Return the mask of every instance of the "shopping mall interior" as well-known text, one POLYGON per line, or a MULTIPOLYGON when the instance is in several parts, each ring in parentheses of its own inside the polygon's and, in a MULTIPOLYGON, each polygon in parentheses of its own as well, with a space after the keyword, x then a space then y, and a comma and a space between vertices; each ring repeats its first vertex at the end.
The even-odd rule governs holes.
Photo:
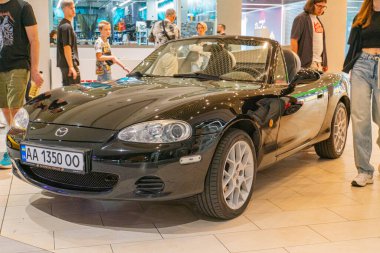
MULTIPOLYGON (((331 253, 380 253, 380 149, 378 144, 379 127, 372 123, 372 163, 375 168, 373 183, 363 187, 353 187, 351 183, 356 174, 353 133, 350 117, 350 75, 341 72, 348 49, 347 43, 353 20, 364 0, 328 0, 326 12, 320 18, 324 26, 327 54, 329 59, 328 72, 308 77, 289 93, 282 95, 292 85, 286 52, 290 52, 291 32, 294 19, 304 11, 305 0, 75 0, 76 14, 72 24, 77 40, 82 85, 62 88, 62 74, 57 65, 57 41, 49 37, 52 30, 57 30, 64 15, 60 7, 62 0, 27 0, 33 8, 38 24, 40 47, 40 67, 44 80, 39 96, 20 109, 29 114, 24 132, 16 131, 15 126, 0 128, 0 158, 7 150, 13 159, 12 169, 0 169, 0 253, 45 252, 70 253, 331 253), (187 74, 167 79, 144 67, 174 48, 179 58, 187 48, 206 44, 217 45, 220 50, 231 50, 241 71, 252 65, 259 66, 264 58, 265 75, 274 75, 273 79, 234 80, 234 75, 207 80, 187 74), (222 148, 231 144, 240 127, 243 132, 236 143, 252 143, 238 152, 249 150, 254 155, 235 163, 237 169, 252 162, 253 174, 243 209, 230 207, 224 181, 227 169, 220 174, 217 170, 236 158, 222 148), (127 77, 123 69, 113 66, 112 75, 116 82, 97 83, 95 43, 100 34, 98 23, 104 19, 111 23, 110 41, 112 52, 134 75, 127 77), (36 153, 43 143, 67 155, 71 152, 84 154, 84 170, 79 172, 47 164, 41 166, 22 160, 23 148, 35 147, 36 153), (177 12, 176 23, 183 38, 191 38, 182 45, 175 44, 169 49, 155 51, 154 43, 149 41, 149 34, 154 23, 165 18, 166 10, 172 8, 177 12), (169 126, 174 141, 150 142, 138 141, 141 135, 159 130, 151 125, 143 125, 145 121, 169 126), (218 24, 226 25, 227 42, 222 38, 195 42, 198 22, 207 24, 206 35, 216 35, 218 24), (125 175, 124 182, 110 173, 103 182, 111 187, 103 192, 94 188, 85 192, 81 186, 100 182, 109 165, 110 172, 128 170, 135 172, 125 175), (340 154, 332 155, 324 150, 340 134, 344 135, 340 154), (282 64, 270 65, 271 56, 275 57, 283 50, 284 75, 273 70, 282 64), (143 183, 163 187, 145 194, 140 193, 143 183), (285 109, 279 112, 272 110, 278 101, 284 101, 285 109), (217 188, 219 178, 224 186, 220 193, 210 194, 217 188), (347 117, 338 122, 339 104, 347 117), (178 142, 178 132, 182 134, 195 134, 178 142), (200 185, 202 191, 184 192, 200 185), (343 125, 344 129, 336 133, 334 129, 343 125), (75 188, 62 187, 75 182, 75 188), (249 115, 254 123, 247 126, 249 115), (74 180, 72 175, 79 175, 81 180, 74 180), (86 150, 82 143, 89 138, 86 150), (293 148, 280 153, 287 145, 293 148), (132 194, 124 193, 136 186, 132 194), (115 152, 123 154, 122 158, 116 157, 115 152), (101 163, 104 170, 96 172, 101 163), (134 179, 135 174, 147 176, 134 179), (216 199, 224 204, 214 205, 216 199), (80 122, 90 122, 91 127, 80 122), (69 132, 76 131, 74 138, 69 132)), ((6 121, 0 111, 0 125, 6 121)), ((239 181, 239 170, 234 177, 239 181)))

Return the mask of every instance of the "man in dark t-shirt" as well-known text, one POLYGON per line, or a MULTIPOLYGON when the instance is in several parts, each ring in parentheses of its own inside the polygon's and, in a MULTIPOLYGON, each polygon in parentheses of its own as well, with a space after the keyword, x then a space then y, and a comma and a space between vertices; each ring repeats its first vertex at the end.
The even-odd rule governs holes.
MULTIPOLYGON (((22 0, 0 0, 0 106, 9 126, 13 122, 14 116, 23 105, 27 84, 30 76, 37 86, 41 86, 43 82, 42 76, 39 72, 39 48, 38 29, 33 10, 30 4, 22 0)), ((0 158, 0 168, 11 168, 11 160, 6 152, 2 158, 0 158)))
POLYGON ((292 51, 296 53, 300 58, 302 67, 314 69, 314 70, 326 72, 328 69, 326 46, 326 35, 324 27, 319 17, 324 14, 327 8, 327 0, 307 0, 304 8, 304 12, 300 14, 294 19, 291 32, 291 45, 292 51))
POLYGON ((79 84, 81 79, 79 69, 79 60, 77 46, 77 38, 73 28, 72 23, 76 13, 75 9, 75 5, 73 0, 63 0, 61 3, 61 8, 64 14, 64 17, 61 21, 58 27, 57 46, 57 67, 61 68, 63 83, 62 81, 63 86, 68 86, 74 84, 79 84))

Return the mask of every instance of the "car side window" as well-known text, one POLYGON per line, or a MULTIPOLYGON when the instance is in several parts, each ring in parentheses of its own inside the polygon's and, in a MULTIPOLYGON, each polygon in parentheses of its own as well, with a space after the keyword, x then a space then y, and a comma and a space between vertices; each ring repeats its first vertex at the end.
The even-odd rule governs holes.
POLYGON ((279 50, 277 54, 276 69, 274 73, 274 83, 277 84, 281 85, 282 84, 286 84, 287 82, 287 73, 284 61, 282 55, 280 51, 279 50))

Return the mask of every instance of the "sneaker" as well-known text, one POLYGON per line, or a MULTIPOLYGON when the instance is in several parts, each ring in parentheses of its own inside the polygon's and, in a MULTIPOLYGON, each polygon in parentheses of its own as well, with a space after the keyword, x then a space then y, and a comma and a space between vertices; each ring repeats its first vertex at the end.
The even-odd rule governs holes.
POLYGON ((361 187, 363 187, 367 185, 368 184, 372 184, 373 182, 373 176, 365 173, 359 173, 353 180, 351 183, 352 186, 361 187))
POLYGON ((0 169, 11 169, 12 167, 12 163, 10 158, 7 152, 5 153, 4 154, 3 158, 0 162, 0 169))

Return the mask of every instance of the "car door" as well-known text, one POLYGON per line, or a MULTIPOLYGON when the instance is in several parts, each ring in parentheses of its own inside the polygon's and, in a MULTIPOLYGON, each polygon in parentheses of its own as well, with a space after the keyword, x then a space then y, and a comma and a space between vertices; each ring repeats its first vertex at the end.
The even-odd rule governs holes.
POLYGON ((295 149, 309 142, 317 136, 322 126, 327 108, 328 100, 328 91, 321 80, 318 80, 296 85, 293 92, 281 98, 285 101, 285 110, 280 120, 280 126, 277 143, 278 147, 277 154, 278 156, 287 152, 295 149))

